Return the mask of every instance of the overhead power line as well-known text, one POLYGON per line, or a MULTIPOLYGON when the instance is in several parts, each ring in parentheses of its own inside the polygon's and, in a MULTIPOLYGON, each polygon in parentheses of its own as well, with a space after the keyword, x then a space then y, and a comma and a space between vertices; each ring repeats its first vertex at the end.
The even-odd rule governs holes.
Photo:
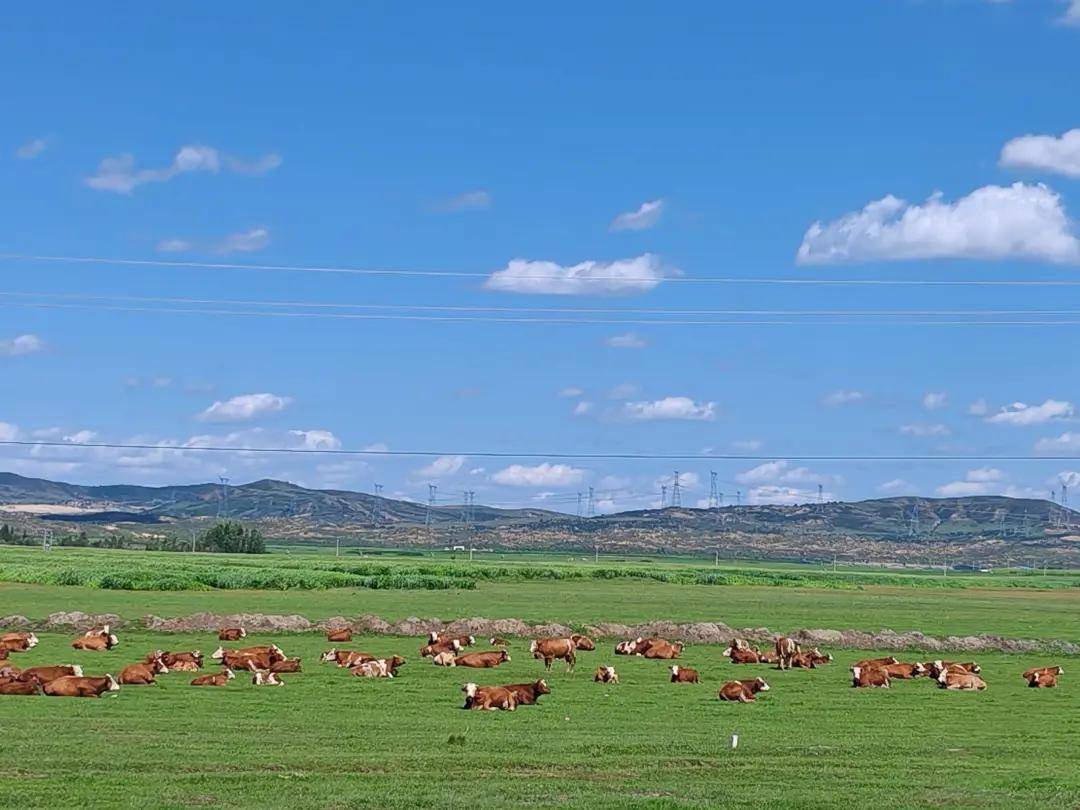
MULTIPOLYGON (((1080 287, 1080 280, 1064 279, 868 279, 850 278, 838 279, 815 277, 659 276, 590 276, 584 277, 576 276, 570 279, 576 283, 598 282, 712 284, 882 286, 981 286, 1030 287, 1080 287)), ((100 257, 6 253, 0 255, 0 259, 24 261, 112 266, 125 266, 273 272, 318 273, 367 276, 391 276, 445 278, 489 278, 492 272, 405 269, 399 268, 361 268, 355 267, 228 263, 149 259, 123 259, 100 257)), ((551 275, 514 275, 515 280, 549 280, 551 275)))
POLYGON ((802 453, 788 454, 715 454, 620 452, 564 452, 465 450, 395 450, 263 447, 235 447, 215 445, 167 445, 143 443, 99 442, 73 442, 38 440, 1 440, 0 446, 29 447, 60 447, 68 449, 93 448, 101 449, 148 450, 167 452, 197 452, 395 457, 471 456, 481 458, 581 459, 758 461, 779 460, 800 461, 1022 461, 1058 462, 1080 460, 1080 455, 1054 455, 1012 454, 990 455, 964 454, 933 455, 827 454, 802 453))

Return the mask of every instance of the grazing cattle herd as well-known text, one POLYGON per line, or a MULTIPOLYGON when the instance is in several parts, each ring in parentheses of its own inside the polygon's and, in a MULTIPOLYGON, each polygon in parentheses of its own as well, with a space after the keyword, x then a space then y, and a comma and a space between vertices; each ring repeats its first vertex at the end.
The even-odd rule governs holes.
MULTIPOLYGON (((126 686, 156 685, 158 677, 174 672, 198 672, 205 664, 201 651, 152 651, 143 658, 122 668, 118 675, 86 676, 81 665, 63 664, 18 668, 9 657, 35 648, 40 642, 34 632, 0 634, 0 695, 83 697, 98 697, 126 686)), ((852 688, 889 688, 893 681, 927 677, 944 690, 977 691, 988 688, 977 663, 940 660, 904 662, 892 656, 857 661, 850 669, 852 688)), ((191 686, 226 687, 237 669, 249 673, 254 686, 284 686, 279 674, 302 672, 300 658, 288 658, 277 643, 233 649, 218 647, 209 658, 222 666, 220 672, 195 675, 191 686)), ((511 660, 508 640, 493 636, 489 643, 495 649, 464 652, 476 643, 474 636, 431 633, 419 653, 437 666, 491 669, 511 660)), ((834 657, 815 648, 803 650, 795 640, 781 636, 775 639, 773 651, 756 649, 746 639, 733 639, 723 653, 733 665, 772 664, 780 671, 794 668, 815 669, 832 661, 834 657)), ((518 706, 531 705, 552 691, 544 678, 533 682, 486 686, 471 682, 462 685, 466 709, 515 711, 518 706)), ((362 678, 394 678, 407 661, 400 655, 382 656, 334 647, 321 654, 320 662, 332 663, 362 678)), ((550 671, 555 661, 564 660, 568 673, 574 670, 577 651, 596 651, 596 644, 587 636, 575 634, 565 638, 542 638, 531 641, 528 651, 550 671)), ((665 660, 679 659, 684 645, 657 637, 618 641, 614 654, 665 660)), ((721 701, 752 703, 771 687, 762 677, 725 681, 717 695, 721 701)), ((93 628, 71 642, 72 649, 95 652, 114 649, 120 641, 107 624, 93 628)), ((1064 669, 1059 666, 1029 668, 1022 676, 1031 688, 1055 688, 1064 669)), ((669 669, 671 683, 699 684, 702 679, 698 671, 675 663, 669 669)), ((619 677, 614 666, 602 665, 596 668, 593 681, 602 684, 619 684, 619 677)), ((229 627, 218 632, 219 641, 237 642, 248 635, 243 627, 229 627)), ((352 635, 348 627, 328 630, 327 640, 334 643, 350 642, 352 635)))

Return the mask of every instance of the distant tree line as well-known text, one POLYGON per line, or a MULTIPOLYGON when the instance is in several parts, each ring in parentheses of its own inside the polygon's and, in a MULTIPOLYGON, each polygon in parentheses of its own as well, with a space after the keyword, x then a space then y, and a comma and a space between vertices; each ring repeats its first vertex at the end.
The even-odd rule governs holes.
MULTIPOLYGON (((77 533, 52 534, 50 541, 53 546, 184 552, 191 552, 193 548, 192 539, 173 535, 162 537, 136 537, 131 535, 113 534, 90 537, 84 530, 77 533)), ((237 522, 222 522, 194 538, 194 551, 200 552, 257 554, 266 553, 265 539, 258 529, 248 528, 237 522)), ((41 533, 3 524, 0 528, 0 544, 28 546, 41 546, 43 539, 41 533)))

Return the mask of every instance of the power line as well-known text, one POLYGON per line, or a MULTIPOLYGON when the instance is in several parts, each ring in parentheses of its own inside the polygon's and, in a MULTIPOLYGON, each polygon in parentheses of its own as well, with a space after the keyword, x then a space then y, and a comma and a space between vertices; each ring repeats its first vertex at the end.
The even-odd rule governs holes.
MULTIPOLYGON (((147 259, 122 259, 99 257, 1 253, 0 259, 25 261, 80 264, 218 270, 319 273, 344 275, 452 278, 490 278, 490 272, 323 266, 223 263, 147 259)), ((572 278, 575 283, 610 282, 717 284, 894 286, 1009 286, 1032 287, 1080 287, 1080 280, 1034 279, 851 279, 829 279, 823 278, 704 276, 594 276, 572 278)), ((514 275, 515 280, 551 280, 551 275, 514 275)))
POLYGON ((271 454, 408 457, 426 457, 450 455, 460 455, 484 458, 587 459, 737 461, 764 461, 777 460, 800 461, 891 461, 1039 461, 1043 462, 1080 461, 1080 455, 1052 455, 1012 454, 990 455, 962 454, 930 455, 831 454, 709 454, 626 452, 504 451, 478 450, 424 450, 288 448, 282 447, 233 447, 214 445, 168 445, 141 443, 99 442, 72 442, 41 440, 0 440, 0 446, 33 447, 60 447, 70 449, 99 449, 150 450, 164 452, 262 453, 271 454))

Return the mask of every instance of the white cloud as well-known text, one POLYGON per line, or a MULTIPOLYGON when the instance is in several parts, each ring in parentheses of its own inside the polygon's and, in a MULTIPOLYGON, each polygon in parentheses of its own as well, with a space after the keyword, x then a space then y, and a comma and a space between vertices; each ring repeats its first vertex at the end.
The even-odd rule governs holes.
POLYGON ((908 203, 891 195, 867 204, 864 208, 828 223, 815 222, 808 230, 798 251, 798 262, 802 264, 821 264, 906 259, 950 258, 992 259, 1016 258, 1064 263, 1080 261, 1080 241, 1074 233, 1060 196, 1042 184, 1016 183, 1010 186, 985 186, 952 203, 945 201, 940 193, 935 193, 922 205, 908 203))
POLYGON ((210 422, 226 422, 245 421, 283 411, 292 401, 290 397, 284 397, 269 393, 258 393, 236 396, 224 401, 216 401, 196 417, 199 421, 210 422))
POLYGON ((583 479, 584 471, 565 464, 556 464, 542 463, 532 467, 515 464, 498 471, 492 475, 492 482, 508 486, 534 487, 566 486, 579 484, 583 479))
MULTIPOLYGON (((679 483, 680 489, 686 490, 691 489, 697 489, 700 485, 700 478, 697 473, 691 472, 681 472, 679 475, 679 483)), ((670 493, 674 478, 674 474, 665 476, 661 476, 655 479, 651 488, 654 491, 658 491, 661 486, 668 486, 670 493)))
POLYGON ((969 470, 966 474, 964 480, 951 482, 936 488, 935 493, 942 497, 960 497, 993 494, 1002 490, 1001 484, 1007 479, 1006 473, 996 468, 985 467, 969 470))
POLYGON ((21 160, 28 160, 33 159, 39 156, 46 150, 49 145, 49 139, 42 137, 32 139, 32 140, 18 147, 14 153, 15 158, 21 160))
POLYGON ((1015 138, 1006 143, 1001 152, 1000 161, 1001 166, 1037 169, 1080 179, 1080 128, 1067 131, 1059 137, 1048 135, 1026 135, 1015 138))
POLYGON ((1006 424, 1018 426, 1040 425, 1054 420, 1067 419, 1073 417, 1075 410, 1074 406, 1071 402, 1048 399, 1042 405, 1029 405, 1019 402, 1001 408, 999 412, 986 417, 986 422, 998 424, 1006 424))
POLYGON ((227 254, 235 252, 251 252, 261 250, 267 247, 270 241, 270 231, 264 227, 256 227, 247 230, 231 234, 224 238, 216 247, 216 253, 227 254))
POLYGON ((787 460, 778 460, 764 463, 736 475, 735 480, 740 483, 749 484, 781 483, 790 484, 823 484, 840 482, 838 477, 824 474, 816 473, 805 467, 791 467, 787 460))
POLYGON ((586 401, 582 401, 577 403, 573 411, 573 415, 578 416, 585 416, 592 412, 594 406, 592 402, 586 401))
POLYGON ((155 249, 159 252, 165 252, 169 253, 176 252, 187 252, 193 249, 193 243, 187 240, 176 238, 169 238, 161 240, 157 244, 155 249))
POLYGON ((625 402, 622 411, 623 416, 632 421, 682 420, 687 421, 713 421, 716 415, 716 402, 697 402, 687 396, 673 396, 654 401, 625 402))
POLYGON ((1057 437, 1040 439, 1035 446, 1036 452, 1052 454, 1057 453, 1076 452, 1080 452, 1080 433, 1075 433, 1068 430, 1057 437))
POLYGON ((1061 471, 1057 477, 1059 482, 1072 489, 1080 487, 1080 472, 1074 471, 1061 471))
POLYGON ((989 406, 986 400, 981 398, 970 404, 967 410, 968 414, 974 416, 984 416, 989 413, 989 406))
POLYGON ((860 403, 865 399, 865 395, 861 392, 857 390, 840 389, 826 394, 822 399, 823 404, 830 407, 837 407, 842 405, 860 403))
POLYGON ((764 442, 759 439, 749 439, 747 440, 737 440, 732 442, 731 446, 734 451, 741 453, 753 453, 760 450, 764 446, 764 442))
POLYGON ((878 490, 884 493, 891 494, 909 494, 914 492, 918 489, 912 484, 904 479, 893 479, 879 485, 878 490))
POLYGON ((937 410, 948 404, 948 395, 944 392, 929 392, 924 396, 922 401, 924 406, 927 410, 937 410))
POLYGON ((1003 481, 1008 476, 1001 470, 996 468, 985 467, 971 470, 967 473, 966 480, 973 482, 979 482, 986 483, 1003 481))
POLYGON ((32 354, 40 352, 45 349, 45 343, 39 336, 32 334, 24 334, 8 340, 0 340, 0 356, 12 357, 32 354))
POLYGON ((427 465, 415 471, 415 475, 422 478, 441 478, 450 476, 456 474, 462 467, 466 461, 466 457, 461 455, 454 455, 450 456, 442 456, 435 459, 427 465))
POLYGON ((436 206, 438 210, 446 212, 454 212, 467 210, 488 208, 492 202, 492 195, 486 190, 479 189, 460 194, 442 201, 436 206))
POLYGON ((559 391, 558 396, 565 398, 575 398, 584 394, 584 390, 578 387, 566 387, 559 391))
POLYGON ((340 441, 332 432, 325 430, 290 430, 289 434, 299 439, 302 443, 303 449, 314 450, 339 450, 342 446, 340 441))
POLYGON ((374 453, 385 452, 389 450, 389 445, 384 442, 377 442, 364 446, 363 450, 374 453))
POLYGON ((1069 5, 1062 17, 1058 20, 1061 24, 1069 26, 1080 26, 1080 0, 1070 0, 1069 5))
POLYGON ((17 426, 13 424, 5 422, 0 422, 0 440, 5 441, 14 441, 20 438, 21 432, 17 426))
POLYGON ((664 200, 659 199, 642 203, 635 211, 622 213, 615 217, 608 228, 612 231, 633 230, 644 230, 654 227, 659 221, 665 206, 664 200))
MULTIPOLYGON (((816 502, 818 498, 818 493, 816 489, 808 490, 790 487, 776 486, 769 485, 752 488, 747 492, 747 502, 751 504, 763 504, 792 505, 816 502)), ((836 499, 834 494, 824 490, 821 497, 826 501, 831 501, 836 499)))
POLYGON ((664 266, 659 258, 651 254, 645 254, 639 257, 608 262, 590 260, 566 267, 551 261, 511 260, 505 269, 493 272, 483 284, 487 289, 528 294, 575 295, 594 295, 647 292, 659 285, 665 277, 676 272, 664 266))
POLYGON ((223 166, 236 174, 257 175, 271 171, 281 164, 281 157, 273 153, 250 163, 221 153, 215 148, 202 145, 185 145, 177 152, 169 166, 157 169, 138 169, 133 155, 129 154, 107 157, 101 161, 95 174, 84 179, 86 185, 96 190, 128 194, 139 186, 147 183, 164 182, 184 173, 203 172, 217 174, 223 166))
POLYGON ((646 341, 634 332, 628 332, 608 337, 604 342, 608 347, 626 349, 641 349, 648 345, 646 341))
POLYGON ((925 438, 926 437, 942 437, 950 435, 951 432, 947 426, 943 424, 912 423, 900 426, 899 432, 903 435, 925 438))

